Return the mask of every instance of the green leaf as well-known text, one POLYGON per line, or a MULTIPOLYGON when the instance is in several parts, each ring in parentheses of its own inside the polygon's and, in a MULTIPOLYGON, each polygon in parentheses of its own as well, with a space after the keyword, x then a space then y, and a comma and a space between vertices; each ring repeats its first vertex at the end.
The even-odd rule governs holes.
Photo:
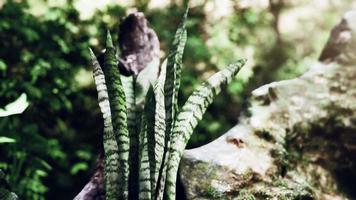
POLYGON ((87 163, 81 162, 79 163, 77 163, 71 167, 73 168, 70 169, 70 173, 73 175, 77 174, 80 170, 83 170, 84 171, 88 169, 88 167, 87 163))
POLYGON ((12 115, 19 114, 23 113, 28 106, 29 106, 29 102, 27 100, 27 95, 24 93, 22 93, 18 99, 17 99, 13 102, 6 105, 4 109, 0 109, 0 117, 4 117, 12 115))
POLYGON ((192 134, 194 129, 205 112, 208 106, 212 103, 213 99, 216 95, 220 93, 222 87, 231 81, 232 79, 239 71, 245 63, 247 61, 244 59, 240 59, 237 63, 229 65, 228 67, 215 74, 211 77, 195 90, 184 105, 181 112, 178 114, 175 125, 173 131, 172 144, 170 150, 168 167, 167 172, 167 178, 166 191, 169 196, 175 195, 171 198, 175 197, 176 181, 178 168, 181 157, 184 150, 188 141, 192 134))
MULTIPOLYGON (((183 19, 176 32, 170 52, 167 59, 167 67, 164 89, 165 117, 166 132, 165 137, 165 149, 163 159, 163 164, 161 168, 161 174, 160 187, 158 194, 159 199, 163 198, 163 187, 165 176, 165 169, 167 165, 168 161, 168 151, 170 144, 172 131, 174 126, 175 117, 177 110, 177 100, 180 83, 181 72, 182 64, 182 58, 187 37, 186 26, 186 21, 189 8, 187 9, 183 17, 183 19)), ((175 198, 175 194, 171 195, 169 193, 169 198, 175 198)))
MULTIPOLYGON (((164 140, 160 143, 157 142, 156 137, 156 127, 157 129, 156 122, 156 102, 154 90, 153 86, 151 85, 147 93, 145 102, 144 115, 144 120, 149 123, 147 123, 146 132, 147 141, 148 153, 150 168, 151 191, 151 198, 154 199, 155 197, 156 186, 158 177, 159 167, 162 158, 159 158, 162 152, 156 152, 156 146, 161 146, 164 144, 164 140)), ((164 132, 162 132, 162 135, 164 135, 164 132)))
POLYGON ((3 143, 14 143, 17 141, 15 139, 3 136, 1 136, 0 139, 0 144, 3 143))
POLYGON ((105 81, 107 86, 110 106, 112 122, 116 139, 118 145, 119 161, 119 177, 120 183, 118 190, 119 194, 118 199, 128 199, 128 186, 129 164, 129 146, 130 148, 129 134, 127 126, 127 116, 126 99, 124 91, 122 84, 116 56, 116 51, 112 42, 111 36, 109 31, 107 35, 106 47, 106 51, 104 57, 104 69, 105 81))
POLYGON ((127 111, 127 123, 129 134, 130 141, 129 160, 130 165, 129 170, 129 193, 137 193, 138 189, 139 171, 139 131, 140 133, 139 126, 139 121, 136 116, 138 115, 136 106, 135 89, 135 81, 132 75, 128 77, 121 75, 121 78, 125 94, 127 111))
POLYGON ((164 85, 165 81, 166 73, 167 60, 165 60, 161 66, 161 71, 159 77, 155 86, 154 87, 154 107, 155 111, 154 122, 154 136, 155 144, 154 148, 155 158, 155 164, 154 168, 155 168, 154 174, 152 178, 154 178, 154 183, 151 187, 157 192, 157 187, 161 187, 158 191, 162 194, 164 187, 164 180, 161 176, 165 176, 164 169, 161 170, 162 163, 165 149, 165 132, 166 128, 165 121, 165 116, 164 93, 164 85))
POLYGON ((96 57, 90 48, 90 52, 93 65, 93 74, 96 87, 98 94, 98 100, 100 109, 102 113, 104 122, 103 139, 104 152, 105 158, 104 163, 105 161, 104 169, 105 187, 107 198, 116 198, 119 194, 117 188, 119 188, 120 182, 119 177, 119 173, 117 170, 119 166, 119 160, 118 147, 114 133, 111 116, 110 106, 108 93, 106 84, 104 74, 96 57))
POLYGON ((7 67, 6 63, 2 60, 0 58, 0 71, 4 71, 8 68, 7 67))
POLYGON ((136 79, 136 86, 135 90, 136 104, 141 106, 144 102, 147 93, 150 86, 154 84, 156 81, 158 76, 160 60, 159 58, 154 58, 138 75, 136 79))
POLYGON ((154 145, 154 138, 152 138, 153 132, 153 127, 154 122, 151 121, 154 114, 154 109, 152 110, 152 103, 151 103, 153 96, 153 91, 152 87, 150 87, 146 98, 146 102, 143 113, 141 123, 140 140, 140 144, 139 146, 140 150, 139 163, 140 167, 139 180, 139 199, 151 199, 153 191, 151 186, 152 184, 152 170, 154 162, 154 157, 152 157, 152 145, 154 145))

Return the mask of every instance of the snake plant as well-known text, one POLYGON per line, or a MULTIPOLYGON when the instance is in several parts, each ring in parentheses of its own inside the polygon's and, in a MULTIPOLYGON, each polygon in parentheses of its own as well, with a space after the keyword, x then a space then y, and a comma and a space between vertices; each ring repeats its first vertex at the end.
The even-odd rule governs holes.
POLYGON ((187 11, 176 32, 171 49, 166 60, 161 66, 158 78, 153 78, 158 72, 158 62, 151 63, 140 73, 147 75, 126 77, 121 75, 118 66, 118 58, 109 31, 106 40, 106 51, 102 68, 91 50, 94 73, 94 78, 98 94, 99 106, 103 115, 104 122, 103 141, 104 145, 105 161, 104 175, 105 181, 106 199, 118 199, 122 200, 131 199, 163 199, 174 200, 176 193, 176 182, 179 163, 187 143, 195 128, 209 105, 224 86, 235 76, 246 61, 242 58, 211 77, 195 90, 180 110, 178 107, 177 100, 180 83, 183 52, 187 37, 186 25, 187 11))

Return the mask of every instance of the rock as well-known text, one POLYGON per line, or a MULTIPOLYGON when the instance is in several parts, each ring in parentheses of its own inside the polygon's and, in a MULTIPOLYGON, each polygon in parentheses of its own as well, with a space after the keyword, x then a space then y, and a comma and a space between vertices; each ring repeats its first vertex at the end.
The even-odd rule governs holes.
POLYGON ((356 11, 351 11, 345 14, 341 22, 333 30, 329 40, 320 57, 320 62, 316 62, 303 76, 294 79, 270 83, 253 91, 248 116, 243 116, 239 119, 240 123, 215 141, 196 149, 186 150, 182 159, 180 169, 180 177, 188 199, 326 199, 347 199, 356 197, 355 183, 356 179, 356 74, 356 11))

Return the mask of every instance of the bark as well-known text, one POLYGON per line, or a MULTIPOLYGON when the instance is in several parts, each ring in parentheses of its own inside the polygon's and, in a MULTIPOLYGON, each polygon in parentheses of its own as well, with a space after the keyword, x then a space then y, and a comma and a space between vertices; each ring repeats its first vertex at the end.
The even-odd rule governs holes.
POLYGON ((103 157, 101 154, 98 159, 96 168, 94 173, 90 180, 84 187, 80 193, 73 199, 77 200, 104 200, 105 198, 104 178, 103 170, 104 168, 104 164, 103 157))
POLYGON ((351 199, 356 198, 355 186, 356 174, 356 73, 356 11, 350 11, 345 14, 341 22, 332 30, 329 40, 321 54, 320 61, 311 66, 310 70, 300 77, 290 80, 275 82, 265 85, 253 91, 249 109, 249 113, 239 118, 239 124, 218 139, 204 146, 194 149, 185 151, 180 167, 180 177, 188 199, 334 199, 351 199))
POLYGON ((124 66, 127 72, 136 76, 155 58, 159 58, 159 53, 160 49, 159 42, 158 38, 156 34, 152 29, 148 27, 148 23, 143 13, 135 13, 128 15, 126 19, 120 24, 119 29, 120 29, 119 36, 119 44, 121 51, 121 62, 124 66))

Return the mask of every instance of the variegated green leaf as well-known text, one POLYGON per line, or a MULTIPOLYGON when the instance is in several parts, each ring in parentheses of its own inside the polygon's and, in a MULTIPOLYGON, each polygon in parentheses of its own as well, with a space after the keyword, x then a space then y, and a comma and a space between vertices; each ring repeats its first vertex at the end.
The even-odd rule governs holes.
POLYGON ((158 76, 159 70, 160 59, 159 58, 155 58, 149 63, 148 63, 146 67, 137 75, 135 92, 136 102, 137 105, 143 107, 144 102, 149 88, 152 85, 156 82, 158 76))
POLYGON ((145 131, 141 131, 140 137, 141 143, 140 141, 141 155, 141 163, 140 161, 141 167, 143 164, 145 168, 140 167, 140 199, 148 199, 154 198, 155 192, 155 177, 154 179, 156 165, 155 144, 156 146, 155 139, 155 121, 154 123, 155 115, 155 98, 153 88, 151 85, 146 96, 144 111, 142 119, 142 129, 145 131), (146 160, 147 158, 149 162, 147 167, 146 160), (146 190, 148 189, 149 184, 150 191, 146 190), (149 191, 149 198, 147 196, 149 191), (142 195, 141 192, 142 191, 142 195))
POLYGON ((120 76, 120 73, 118 67, 118 62, 116 56, 116 51, 113 45, 111 37, 109 32, 108 32, 106 44, 106 51, 104 57, 104 67, 105 81, 107 86, 111 112, 112 122, 116 139, 118 145, 119 161, 119 178, 121 182, 118 189, 119 193, 119 198, 124 200, 128 199, 128 185, 129 165, 128 161, 129 157, 129 135, 127 125, 127 120, 126 99, 120 76))
POLYGON ((140 144, 140 153, 139 160, 140 158, 139 169, 139 199, 146 200, 152 199, 151 198, 151 180, 150 165, 150 161, 148 149, 147 130, 147 126, 149 122, 148 123, 147 119, 144 115, 141 121, 140 144))
POLYGON ((137 116, 136 102, 135 91, 135 80, 133 76, 123 76, 122 74, 121 79, 125 94, 126 99, 127 115, 127 122, 129 134, 130 141, 129 160, 129 192, 130 198, 138 198, 138 193, 139 169, 139 131, 140 133, 139 127, 141 127, 136 124, 141 120, 137 120, 136 116, 137 116))
MULTIPOLYGON (((160 74, 158 79, 154 87, 155 111, 155 117, 154 115, 155 122, 154 126, 155 136, 155 145, 154 149, 155 155, 155 160, 156 162, 155 167, 154 178, 155 182, 152 188, 154 188, 154 192, 155 192, 154 196, 159 196, 163 197, 164 185, 165 178, 164 180, 161 176, 165 176, 165 170, 163 169, 162 162, 164 154, 165 146, 165 128, 166 130, 165 121, 165 116, 164 93, 164 86, 166 74, 167 58, 161 66, 160 74)), ((160 198, 155 198, 158 199, 160 198)))
POLYGON ((150 169, 151 191, 151 197, 154 197, 154 191, 153 193, 156 184, 155 183, 155 175, 156 163, 157 163, 156 159, 155 148, 156 144, 155 131, 155 109, 156 103, 154 94, 154 90, 152 85, 150 85, 150 87, 147 93, 145 103, 144 116, 147 123, 146 134, 148 145, 148 153, 150 164, 150 169))
POLYGON ((186 29, 186 21, 188 12, 188 8, 184 15, 183 19, 176 32, 170 52, 167 59, 166 74, 165 82, 164 87, 164 91, 165 117, 165 127, 166 125, 165 134, 165 148, 161 167, 160 172, 160 181, 158 193, 158 199, 162 199, 164 191, 166 174, 166 169, 168 162, 170 144, 172 131, 174 126, 175 117, 177 110, 177 100, 180 83, 181 72, 182 64, 182 58, 186 41, 187 36, 186 29))
POLYGON ((176 182, 178 169, 180 160, 183 152, 189 139, 192 134, 194 129, 198 123, 201 119, 207 108, 212 102, 214 97, 220 92, 222 87, 232 80, 232 79, 238 72, 245 63, 246 61, 245 59, 241 59, 235 64, 230 65, 226 68, 219 72, 215 74, 194 91, 192 95, 188 99, 181 111, 178 115, 176 121, 173 131, 172 142, 170 150, 168 167, 167 170, 166 193, 169 200, 174 200, 176 192, 176 182))
MULTIPOLYGON (((186 21, 188 9, 184 15, 183 19, 176 32, 173 42, 172 47, 167 58, 166 75, 164 87, 165 104, 166 116, 166 133, 171 133, 171 129, 173 125, 174 118, 177 111, 175 106, 177 105, 177 100, 180 83, 181 72, 182 64, 182 59, 185 45, 187 37, 186 28, 186 21)), ((171 134, 167 134, 169 135, 167 139, 169 140, 171 134)))
POLYGON ((157 193, 157 199, 163 199, 163 196, 165 184, 166 169, 168 161, 167 162, 169 152, 168 151, 170 144, 170 140, 174 121, 175 115, 177 111, 177 100, 178 92, 180 84, 180 76, 182 65, 182 59, 184 48, 186 41, 186 21, 188 10, 187 10, 182 21, 177 30, 173 42, 172 47, 167 58, 166 71, 163 90, 164 92, 165 119, 165 138, 163 155, 162 159, 162 163, 160 168, 157 193))
POLYGON ((95 80, 96 87, 98 94, 98 100, 100 109, 102 113, 104 122, 103 139, 104 152, 105 158, 104 175, 105 183, 106 199, 116 199, 119 194, 117 189, 120 183, 118 171, 119 164, 118 155, 118 148, 117 143, 115 138, 112 124, 110 107, 109 100, 104 74, 100 65, 96 57, 90 48, 91 59, 92 59, 94 82, 95 80))

